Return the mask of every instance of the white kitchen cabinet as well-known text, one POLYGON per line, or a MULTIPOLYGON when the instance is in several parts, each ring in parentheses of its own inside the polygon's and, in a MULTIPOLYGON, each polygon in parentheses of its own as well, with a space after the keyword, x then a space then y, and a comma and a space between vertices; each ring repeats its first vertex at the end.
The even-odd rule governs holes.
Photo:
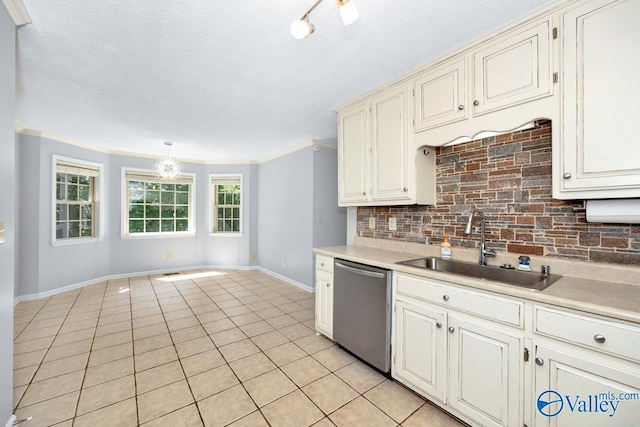
POLYGON ((557 348, 560 342, 555 345, 537 344, 535 348, 534 399, 534 426, 539 427, 547 426, 568 427, 591 426, 595 427, 624 426, 636 426, 640 417, 640 372, 636 365, 600 356, 594 352, 569 347, 557 348), (613 406, 610 402, 616 405, 615 412, 613 406))
POLYGON ((572 8, 562 14, 562 105, 561 138, 554 140, 554 197, 562 199, 632 197, 640 197, 640 144, 635 143, 637 131, 636 123, 640 114, 640 80, 637 76, 637 71, 640 67, 640 50, 638 44, 640 29, 636 19, 640 14, 640 2, 633 0, 595 0, 579 2, 572 8))
POLYGON ((475 290, 469 290, 442 282, 401 273, 394 273, 394 296, 393 354, 392 373, 393 377, 424 396, 433 398, 447 410, 462 418, 484 426, 521 426, 523 418, 524 346, 523 303, 518 301, 475 290))
POLYGON ((447 361, 446 336, 446 315, 443 310, 417 301, 405 298, 396 302, 393 321, 396 340, 394 344, 395 353, 392 365, 392 373, 393 377, 417 391, 435 398, 442 402, 445 401, 447 361))
POLYGON ((315 311, 315 321, 316 331, 326 336, 331 339, 333 338, 333 302, 334 298, 333 279, 333 258, 317 254, 316 258, 315 311))
POLYGON ((449 346, 449 405, 484 426, 522 426, 523 378, 523 334, 508 334, 488 322, 482 322, 472 318, 462 318, 452 312, 448 320, 449 346))
POLYGON ((523 108, 515 114, 502 114, 480 119, 484 115, 553 95, 552 64, 553 23, 551 17, 523 25, 480 44, 476 47, 455 55, 417 75, 413 80, 414 107, 413 114, 413 131, 417 132, 447 126, 447 130, 440 132, 427 132, 425 139, 434 138, 433 145, 440 145, 450 141, 440 139, 440 135, 450 135, 452 139, 461 136, 472 136, 481 131, 507 131, 538 118, 535 108, 523 108))
POLYGON ((340 206, 356 205, 367 202, 371 197, 367 192, 369 188, 370 167, 369 144, 369 102, 361 102, 339 113, 338 176, 340 206))
POLYGON ((462 120, 467 119, 469 109, 465 107, 468 95, 468 62, 467 55, 460 57, 429 69, 413 80, 414 110, 413 127, 414 131, 420 131, 462 120))
POLYGON ((640 414, 640 327, 575 311, 539 305, 533 305, 533 337, 535 344, 534 382, 536 387, 531 400, 536 403, 534 413, 534 426, 584 426, 637 425, 640 414), (614 415, 612 404, 603 402, 613 401, 617 407, 614 415))
POLYGON ((391 205, 398 204, 435 204, 435 152, 431 150, 420 150, 416 152, 413 148, 409 123, 409 88, 406 82, 388 88, 354 104, 339 110, 338 157, 339 206, 391 205))

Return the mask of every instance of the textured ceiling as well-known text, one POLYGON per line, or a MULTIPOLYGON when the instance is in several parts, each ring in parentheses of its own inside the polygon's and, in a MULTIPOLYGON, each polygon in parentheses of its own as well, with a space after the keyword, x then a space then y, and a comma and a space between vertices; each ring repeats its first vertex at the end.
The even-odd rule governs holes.
POLYGON ((309 17, 317 31, 305 40, 294 40, 289 33, 290 24, 313 4, 313 0, 262 0, 258 1, 182 0, 126 1, 118 0, 23 0, 34 22, 18 30, 16 120, 24 127, 114 150, 143 154, 165 154, 164 140, 174 141, 172 156, 207 161, 258 160, 311 139, 336 138, 337 126, 335 106, 412 69, 457 46, 544 5, 549 0, 355 0, 361 18, 348 28, 342 25, 335 0, 324 0, 309 17))

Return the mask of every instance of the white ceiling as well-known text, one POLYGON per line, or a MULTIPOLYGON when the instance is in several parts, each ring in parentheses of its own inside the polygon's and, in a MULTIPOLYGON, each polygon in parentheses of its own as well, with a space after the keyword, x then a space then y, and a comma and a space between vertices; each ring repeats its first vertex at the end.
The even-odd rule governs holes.
POLYGON ((309 17, 317 30, 308 38, 297 41, 290 36, 289 26, 313 4, 314 0, 263 0, 257 1, 181 0, 125 1, 120 0, 23 0, 34 23, 18 29, 16 119, 21 126, 105 148, 141 154, 165 155, 164 141, 174 141, 172 156, 214 162, 258 160, 311 139, 336 138, 337 124, 334 107, 549 2, 545 0, 354 0, 360 14, 359 20, 348 28, 342 25, 335 0, 324 0, 309 17))

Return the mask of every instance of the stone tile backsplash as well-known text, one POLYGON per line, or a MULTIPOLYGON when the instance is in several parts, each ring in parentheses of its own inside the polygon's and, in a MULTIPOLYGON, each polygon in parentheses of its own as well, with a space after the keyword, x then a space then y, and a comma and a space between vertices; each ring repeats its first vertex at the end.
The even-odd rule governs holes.
POLYGON ((416 206, 359 207, 357 214, 357 231, 359 236, 439 245, 447 234, 453 247, 477 248, 479 244, 479 230, 475 229, 471 236, 465 236, 463 232, 469 212, 474 206, 485 213, 487 246, 498 251, 521 254, 556 257, 587 261, 632 265, 640 265, 640 225, 586 223, 584 212, 574 212, 573 208, 582 208, 582 201, 564 201, 551 198, 551 121, 543 121, 535 128, 436 149, 436 206, 416 206), (390 217, 396 217, 397 231, 390 231, 387 224, 390 217), (373 215, 376 219, 376 229, 369 229, 369 219, 373 215))

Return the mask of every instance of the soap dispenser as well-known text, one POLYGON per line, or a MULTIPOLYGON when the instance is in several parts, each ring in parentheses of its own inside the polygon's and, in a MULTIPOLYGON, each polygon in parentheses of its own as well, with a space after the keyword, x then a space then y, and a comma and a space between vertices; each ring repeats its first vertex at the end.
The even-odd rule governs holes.
POLYGON ((448 236, 444 236, 444 240, 441 245, 440 248, 441 259, 447 260, 451 259, 452 251, 452 247, 449 241, 449 237, 448 236))

